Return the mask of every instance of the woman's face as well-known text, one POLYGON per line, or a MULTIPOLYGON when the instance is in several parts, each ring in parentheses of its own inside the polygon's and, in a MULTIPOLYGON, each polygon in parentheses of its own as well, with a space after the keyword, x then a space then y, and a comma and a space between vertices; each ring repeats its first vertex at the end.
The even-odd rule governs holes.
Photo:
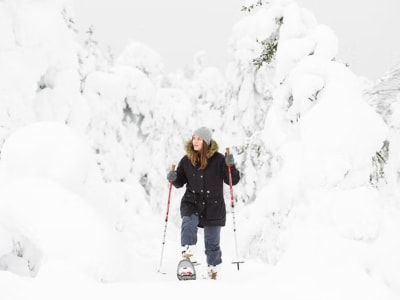
POLYGON ((200 151, 202 148, 203 144, 203 140, 200 136, 194 135, 192 139, 192 141, 193 147, 195 151, 200 151))

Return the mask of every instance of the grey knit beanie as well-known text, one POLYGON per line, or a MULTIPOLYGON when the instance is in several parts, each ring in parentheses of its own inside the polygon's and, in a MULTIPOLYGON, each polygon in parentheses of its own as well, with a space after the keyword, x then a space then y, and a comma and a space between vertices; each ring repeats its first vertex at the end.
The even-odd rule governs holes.
POLYGON ((201 137, 206 143, 208 146, 210 143, 212 138, 212 134, 210 130, 206 127, 201 127, 194 131, 193 136, 196 135, 201 137))

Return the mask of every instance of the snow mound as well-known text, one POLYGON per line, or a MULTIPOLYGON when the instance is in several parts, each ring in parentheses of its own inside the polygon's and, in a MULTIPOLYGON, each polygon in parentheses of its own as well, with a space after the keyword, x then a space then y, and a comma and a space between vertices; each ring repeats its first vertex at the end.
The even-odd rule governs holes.
POLYGON ((78 195, 49 180, 28 178, 14 181, 1 189, 0 196, 0 232, 4 233, 1 242, 3 246, 0 250, 0 269, 7 270, 20 275, 41 276, 39 271, 42 265, 49 262, 62 261, 70 265, 78 271, 91 276, 98 280, 106 282, 120 280, 126 278, 129 267, 129 258, 123 246, 122 237, 108 226, 106 220, 100 215, 78 195))
POLYGON ((3 176, 10 180, 30 177, 51 179, 69 189, 76 192, 82 191, 90 173, 92 158, 89 149, 83 139, 74 133, 72 129, 63 124, 55 122, 40 122, 29 125, 14 132, 5 142, 1 151, 1 168, 3 176))

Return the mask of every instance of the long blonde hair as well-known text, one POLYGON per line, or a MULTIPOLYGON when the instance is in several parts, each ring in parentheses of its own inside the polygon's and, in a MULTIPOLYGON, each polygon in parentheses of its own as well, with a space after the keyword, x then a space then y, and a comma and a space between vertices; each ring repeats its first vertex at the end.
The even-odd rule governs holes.
POLYGON ((203 145, 201 150, 200 151, 196 151, 193 149, 193 145, 191 145, 191 150, 189 154, 188 155, 191 162, 194 167, 197 167, 199 164, 199 169, 204 169, 207 167, 208 163, 207 153, 208 151, 208 145, 203 140, 203 145))

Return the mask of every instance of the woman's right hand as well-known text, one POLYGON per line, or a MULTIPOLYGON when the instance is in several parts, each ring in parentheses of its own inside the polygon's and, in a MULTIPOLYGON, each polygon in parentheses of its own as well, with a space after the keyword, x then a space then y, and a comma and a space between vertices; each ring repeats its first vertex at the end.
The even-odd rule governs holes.
POLYGON ((167 175, 167 180, 170 182, 174 182, 177 178, 177 172, 175 171, 169 171, 167 175))

